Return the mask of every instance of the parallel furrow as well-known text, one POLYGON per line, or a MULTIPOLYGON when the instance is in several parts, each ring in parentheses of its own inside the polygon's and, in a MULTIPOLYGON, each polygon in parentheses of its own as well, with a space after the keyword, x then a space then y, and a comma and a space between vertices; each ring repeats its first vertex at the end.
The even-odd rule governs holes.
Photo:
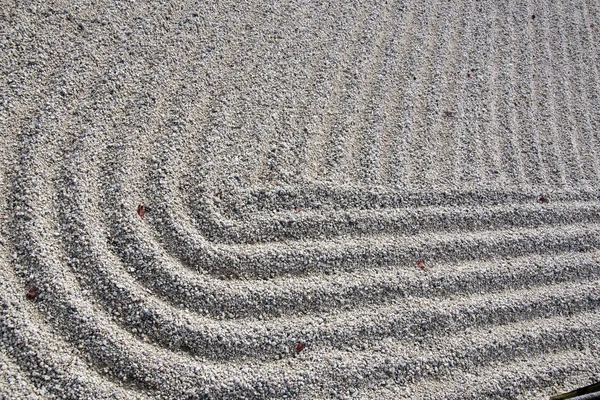
MULTIPOLYGON (((42 168, 39 157, 43 140, 36 141, 32 136, 23 136, 24 141, 35 143, 35 147, 25 150, 30 159, 24 158, 19 165, 20 171, 12 171, 13 175, 21 178, 14 184, 10 207, 17 211, 11 222, 12 229, 11 242, 15 275, 8 271, 8 282, 22 287, 24 282, 29 288, 37 288, 42 300, 37 308, 47 319, 35 318, 32 311, 24 312, 14 308, 23 298, 16 301, 14 289, 10 291, 13 298, 3 299, 3 309, 9 312, 3 316, 3 333, 7 341, 19 345, 8 350, 11 356, 19 357, 29 373, 36 377, 36 381, 45 380, 39 373, 41 366, 56 366, 54 370, 47 367, 46 372, 51 381, 63 381, 63 386, 54 388, 43 385, 47 390, 52 390, 56 396, 64 396, 64 382, 83 396, 98 396, 107 397, 115 390, 111 380, 121 380, 125 372, 120 366, 119 359, 121 352, 113 347, 109 362, 105 353, 110 347, 107 342, 97 339, 109 337, 104 327, 106 320, 99 316, 98 309, 83 304, 77 280, 64 268, 62 262, 48 252, 47 248, 54 247, 49 234, 52 230, 44 219, 35 215, 42 215, 47 206, 26 200, 33 194, 41 198, 41 193, 50 189, 44 186, 45 172, 42 168), (74 351, 84 359, 66 359, 62 349, 74 346, 87 350, 84 354, 74 351), (109 366, 113 375, 106 376, 104 371, 99 385, 99 366, 109 366), (33 316, 29 326, 20 327, 23 314, 33 316), (35 319, 46 323, 35 330, 35 319), (84 364, 93 365, 97 370, 89 369, 84 364), (51 330, 47 332, 47 322, 50 322, 51 330), (18 283, 17 276, 26 281, 18 283), (27 333, 31 328, 34 333, 27 333)), ((131 396, 138 397, 134 391, 131 396)))
POLYGON ((42 393, 46 392, 37 388, 34 385, 27 377, 24 377, 24 373, 22 369, 11 361, 4 353, 0 352, 0 398, 7 399, 11 397, 14 399, 21 399, 44 400, 42 393))
POLYGON ((495 119, 495 106, 489 99, 495 95, 492 91, 490 79, 495 79, 494 74, 490 73, 490 64, 493 64, 493 55, 497 31, 495 20, 494 2, 482 2, 473 4, 469 18, 474 22, 467 46, 467 59, 465 63, 462 78, 466 81, 464 94, 465 98, 464 111, 465 122, 463 136, 463 148, 466 153, 463 161, 466 172, 464 176, 465 183, 472 184, 498 185, 497 181, 501 174, 500 167, 497 157, 499 152, 497 145, 497 130, 488 125, 495 119))
POLYGON ((435 377, 418 382, 405 388, 399 388, 387 385, 383 388, 370 391, 358 392, 360 398, 385 398, 392 394, 408 398, 429 399, 501 399, 546 400, 549 396, 570 391, 574 387, 579 387, 582 382, 593 382, 589 376, 600 376, 600 361, 592 355, 599 350, 597 343, 591 343, 588 347, 555 351, 519 358, 513 361, 499 363, 494 365, 451 374, 440 379, 435 377), (557 382, 566 382, 573 378, 573 382, 569 385, 565 383, 557 384, 557 382), (580 360, 587 360, 583 364, 580 360))
POLYGON ((503 162, 504 153, 508 151, 511 156, 515 153, 510 148, 506 149, 505 139, 511 138, 509 134, 501 131, 500 127, 503 121, 509 118, 502 108, 502 94, 506 93, 503 86, 502 72, 506 71, 502 64, 507 57, 499 57, 504 48, 510 48, 510 44, 502 45, 503 37, 501 18, 498 14, 498 6, 493 2, 488 5, 490 30, 486 45, 489 52, 488 61, 481 73, 487 74, 487 87, 484 91, 489 114, 483 120, 481 127, 482 131, 490 133, 490 141, 484 148, 483 153, 488 165, 488 170, 483 172, 487 179, 493 183, 505 186, 518 182, 516 174, 508 169, 518 167, 518 162, 503 162))
POLYGON ((402 17, 399 22, 399 31, 396 35, 396 39, 393 43, 390 56, 390 85, 383 107, 386 113, 381 130, 382 140, 380 154, 380 178, 382 184, 395 184, 406 187, 408 172, 407 165, 396 162, 396 157, 406 153, 405 145, 407 132, 403 117, 407 101, 406 97, 410 95, 410 91, 406 90, 412 77, 409 73, 409 55, 414 49, 410 44, 414 37, 415 11, 416 6, 414 1, 408 3, 402 10, 402 17))
MULTIPOLYGON (((431 272, 422 277, 416 271, 416 263, 385 268, 376 268, 360 272, 338 273, 334 275, 318 274, 296 277, 291 281, 284 277, 269 281, 258 280, 226 281, 189 271, 155 249, 160 246, 138 234, 132 233, 120 237, 115 249, 125 265, 129 265, 129 272, 152 291, 159 294, 175 304, 182 304, 191 309, 218 317, 226 316, 239 318, 257 313, 264 316, 285 314, 313 310, 321 310, 343 305, 349 306, 358 302, 377 302, 381 298, 423 293, 424 287, 430 293, 446 290, 450 293, 471 293, 475 291, 494 290, 495 286, 490 282, 497 282, 499 287, 517 287, 538 281, 550 283, 556 281, 593 277, 597 266, 597 252, 575 254, 571 253, 550 255, 542 257, 530 255, 520 258, 470 262, 458 269, 452 265, 436 264, 431 272), (129 248, 136 249, 136 252, 125 251, 129 248)), ((589 251, 588 246, 578 250, 589 251)))
POLYGON ((367 43, 370 53, 360 56, 370 64, 365 69, 365 74, 360 85, 358 102, 356 106, 357 120, 356 125, 353 129, 355 133, 351 144, 345 154, 345 166, 349 175, 362 184, 372 184, 377 181, 380 168, 379 162, 381 145, 384 140, 384 133, 381 129, 385 116, 381 109, 386 89, 384 82, 389 76, 389 63, 393 60, 390 51, 394 46, 398 23, 403 7, 395 6, 391 8, 386 4, 380 14, 383 14, 374 30, 374 38, 369 38, 367 43))
MULTIPOLYGON (((409 80, 410 88, 405 100, 408 104, 404 118, 408 133, 405 138, 407 157, 403 158, 411 165, 406 169, 409 173, 407 180, 410 188, 420 188, 424 182, 423 164, 430 162, 428 153, 431 146, 429 136, 424 132, 429 126, 433 120, 433 115, 426 109, 429 96, 428 84, 431 79, 434 47, 440 39, 440 25, 436 19, 440 18, 438 13, 439 5, 434 3, 434 7, 431 12, 425 9, 420 9, 419 22, 419 28, 415 40, 419 44, 414 47, 415 55, 406 72, 414 79, 409 80)), ((421 6, 425 5, 424 1, 421 6)))
POLYGON ((327 4, 318 4, 312 8, 304 7, 302 15, 297 22, 298 26, 296 30, 299 37, 291 41, 297 42, 297 50, 301 55, 295 75, 286 79, 295 86, 289 91, 292 103, 284 112, 287 116, 289 125, 284 127, 279 133, 282 139, 279 143, 284 143, 288 140, 293 140, 292 146, 278 146, 278 156, 294 160, 288 165, 281 165, 277 176, 267 177, 273 167, 277 168, 278 159, 273 158, 267 166, 269 171, 265 175, 265 180, 290 181, 301 183, 316 176, 314 174, 318 169, 315 165, 313 157, 320 151, 315 145, 325 140, 329 133, 322 130, 321 125, 325 103, 330 93, 331 75, 335 65, 334 60, 341 43, 338 33, 339 26, 344 26, 347 22, 339 19, 339 15, 333 14, 327 4))
POLYGON ((381 60, 382 40, 386 30, 380 25, 386 25, 385 18, 390 9, 386 6, 375 3, 369 9, 368 13, 362 17, 363 30, 355 39, 352 62, 341 70, 341 79, 344 83, 343 92, 338 104, 331 104, 335 107, 336 119, 330 128, 332 136, 332 150, 327 156, 326 162, 329 180, 335 175, 337 183, 351 182, 358 177, 365 177, 359 164, 361 147, 359 137, 364 135, 365 126, 364 122, 365 114, 365 98, 372 90, 374 75, 379 68, 378 64, 381 60))
MULTIPOLYGON (((461 10, 459 5, 444 3, 440 6, 444 25, 440 28, 442 37, 435 45, 434 53, 439 59, 432 65, 436 80, 429 89, 433 94, 428 105, 432 114, 429 118, 433 118, 431 131, 433 148, 421 160, 420 166, 427 171, 425 180, 444 187, 453 187, 455 162, 456 162, 455 136, 452 129, 456 123, 456 108, 457 104, 456 89, 459 65, 457 46, 461 28, 459 25, 461 10)), ((426 186, 421 182, 421 187, 426 186)))
POLYGON ((502 117, 497 121, 500 129, 499 134, 504 144, 500 162, 506 170, 508 181, 523 187, 526 183, 525 169, 522 152, 519 142, 523 127, 519 123, 517 117, 518 113, 517 108, 522 107, 519 103, 521 99, 516 96, 520 90, 517 61, 518 53, 518 46, 516 30, 513 22, 515 18, 514 13, 517 5, 515 0, 510 0, 507 4, 508 12, 497 15, 498 23, 501 28, 498 48, 499 62, 501 66, 500 77, 502 84, 497 90, 501 90, 504 95, 497 94, 499 113, 502 117))
POLYGON ((473 95, 477 97, 470 86, 473 85, 472 80, 469 76, 473 76, 470 64, 478 61, 478 56, 472 53, 476 50, 473 45, 472 40, 475 30, 475 19, 474 12, 475 3, 465 3, 465 9, 463 13, 465 20, 460 42, 458 49, 460 53, 460 69, 454 72, 458 75, 457 81, 459 86, 458 93, 457 114, 459 121, 454 127, 453 135, 456 135, 455 145, 456 151, 455 171, 456 183, 461 186, 468 186, 476 182, 478 176, 479 166, 479 162, 476 158, 477 150, 478 133, 473 131, 469 126, 474 122, 472 120, 474 116, 472 107, 473 95))
POLYGON ((556 77, 552 68, 553 55, 550 44, 551 40, 549 30, 551 16, 546 8, 534 0, 532 14, 538 16, 531 22, 533 39, 537 43, 542 44, 537 48, 533 48, 533 71, 536 76, 534 80, 536 109, 537 113, 534 117, 534 129, 538 129, 543 164, 547 166, 548 183, 552 186, 565 187, 567 180, 567 173, 565 161, 559 145, 559 134, 556 120, 564 115, 558 115, 556 93, 556 77))
POLYGON ((595 223, 566 225, 558 231, 551 227, 507 229, 481 232, 440 233, 434 237, 424 232, 413 236, 391 235, 379 235, 364 237, 348 237, 342 236, 326 241, 275 242, 258 246, 249 244, 235 245, 216 245, 207 243, 204 238, 190 231, 185 231, 179 222, 171 221, 166 228, 172 244, 170 249, 189 267, 196 270, 202 270, 224 277, 271 277, 290 274, 299 275, 307 273, 340 271, 357 269, 366 264, 382 266, 396 263, 411 265, 417 260, 426 259, 437 262, 523 255, 529 253, 555 252, 600 246, 599 239, 595 236, 598 230, 595 223), (238 260, 245 260, 242 266, 238 260))
MULTIPOLYGON (((38 325, 28 321, 27 325, 23 324, 23 314, 12 313, 4 316, 0 319, 0 328, 3 334, 3 339, 0 343, 0 349, 9 359, 18 360, 20 369, 27 378, 30 392, 26 398, 39 398, 75 396, 93 398, 115 398, 141 399, 146 398, 142 393, 122 387, 115 381, 110 381, 105 374, 86 365, 87 355, 67 342, 56 339, 56 330, 48 331, 47 325, 38 325), (61 386, 49 385, 49 382, 61 382, 61 386), (14 344, 10 347, 3 344, 9 342, 14 344)), ((6 389, 10 388, 9 399, 19 394, 25 396, 27 388, 17 386, 24 383, 21 379, 19 383, 13 381, 18 377, 12 377, 6 389)), ((14 310, 14 301, 10 307, 14 310)), ((29 315, 28 311, 21 309, 29 315)), ((3 307, 8 307, 4 302, 3 307)), ((4 366, 9 367, 10 363, 4 366)))
POLYGON ((538 112, 538 96, 536 85, 540 73, 536 73, 535 66, 540 63, 534 58, 534 52, 537 51, 534 42, 534 20, 535 11, 531 4, 531 0, 516 0, 511 15, 512 19, 507 22, 515 26, 514 33, 511 39, 515 46, 516 96, 515 102, 516 110, 516 117, 519 124, 518 130, 517 151, 522 155, 525 177, 530 186, 536 188, 547 187, 548 179, 548 168, 543 159, 539 126, 536 120, 538 112))
MULTIPOLYGON (((188 318, 179 317, 175 319, 168 314, 176 314, 177 310, 149 301, 144 305, 139 305, 142 296, 132 293, 134 289, 129 289, 126 281, 110 275, 111 268, 94 255, 99 253, 100 249, 94 249, 92 244, 97 243, 99 238, 89 237, 91 233, 85 233, 85 224, 78 228, 74 226, 77 231, 68 231, 70 236, 79 237, 81 244, 65 241, 72 250, 71 258, 75 260, 88 259, 85 274, 92 273, 87 277, 89 281, 95 280, 105 294, 100 293, 102 302, 118 316, 123 314, 128 316, 120 321, 130 327, 145 334, 152 340, 169 347, 175 346, 196 353, 200 348, 204 356, 214 356, 222 354, 239 355, 255 354, 260 351, 263 356, 281 354, 282 342, 285 350, 293 346, 289 339, 290 335, 294 336, 293 329, 278 321, 276 326, 285 328, 278 336, 275 328, 266 328, 270 333, 268 342, 257 341, 257 346, 242 345, 246 340, 228 334, 226 341, 219 340, 215 341, 212 336, 206 333, 216 328, 205 321, 194 323, 188 318), (270 343, 278 343, 274 350, 270 343), (105 296, 110 292, 113 296, 105 296), (161 316, 166 312, 167 317, 161 316)), ((66 202, 71 208, 69 214, 77 216, 76 221, 86 221, 82 210, 77 210, 77 204, 88 204, 85 198, 75 196, 72 203, 66 202)), ((362 336, 356 332, 346 333, 340 326, 333 329, 336 334, 331 344, 347 346, 342 338, 362 336)), ((256 332, 265 324, 261 323, 253 328, 247 323, 244 328, 256 332)), ((307 326, 292 320, 291 326, 307 326)), ((345 315, 343 324, 347 326, 349 316, 345 315)), ((80 184, 73 182, 68 186, 77 188, 80 184)), ((379 319, 370 315, 368 321, 375 321, 379 319)), ((240 330, 233 327, 225 331, 234 332, 240 330)), ((311 338, 304 329, 303 333, 310 342, 311 338)), ((81 175, 74 169, 69 170, 74 175, 81 175)), ((501 314, 496 310, 493 314, 497 316, 501 314)), ((390 314, 385 309, 383 315, 390 314)), ((323 336, 323 332, 319 330, 319 336, 323 336)), ((76 262, 72 268, 78 267, 76 262)), ((295 337, 301 336, 298 332, 295 337)))
POLYGON ((426 12, 424 8, 424 1, 418 0, 410 5, 400 45, 401 56, 399 57, 398 86, 398 96, 393 100, 398 106, 394 111, 395 117, 389 122, 389 127, 392 137, 390 144, 390 159, 388 167, 391 185, 407 189, 411 187, 414 164, 410 151, 413 141, 418 139, 414 136, 414 129, 411 121, 415 104, 419 95, 416 91, 416 82, 421 75, 419 69, 423 63, 424 51, 418 46, 412 46, 413 42, 422 45, 428 24, 426 12))
MULTIPOLYGON (((598 35, 594 35, 591 26, 589 11, 586 5, 585 1, 581 1, 578 7, 580 10, 580 18, 575 20, 573 24, 576 31, 577 45, 577 75, 579 86, 575 89, 581 96, 582 108, 586 102, 597 102, 600 97, 600 74, 598 64, 600 57, 595 54, 593 49, 594 37, 598 38, 598 35)), ((584 156, 589 158, 585 161, 584 170, 589 171, 589 177, 591 185, 600 180, 600 149, 598 135, 594 133, 600 131, 600 108, 596 107, 586 108, 583 112, 585 116, 584 128, 582 132, 584 146, 588 149, 583 151, 584 156)))
MULTIPOLYGON (((555 336, 563 338, 568 342, 572 342, 582 338, 589 337, 590 333, 585 326, 580 326, 576 324, 569 324, 569 329, 564 332, 554 332, 546 337, 544 336, 544 330, 535 323, 528 322, 527 329, 531 329, 532 332, 536 332, 536 339, 534 343, 529 338, 510 339, 500 342, 499 350, 493 350, 487 347, 480 347, 478 351, 473 352, 473 345, 469 345, 469 357, 476 359, 484 359, 480 357, 485 354, 485 360, 491 360, 501 356, 503 360, 507 355, 503 350, 510 348, 514 349, 521 347, 535 352, 540 346, 546 348, 549 346, 564 346, 564 342, 556 342, 555 336), (473 357, 473 353, 482 355, 477 357, 473 357)), ((401 358, 395 358, 403 369, 411 371, 416 370, 425 370, 428 368, 415 368, 411 365, 406 364, 405 362, 414 358, 409 355, 401 358), (404 362, 401 360, 407 360, 404 362)), ((457 364, 464 362, 464 355, 460 351, 451 353, 451 358, 456 359, 457 364)), ((344 373, 343 372, 352 365, 344 365, 335 368, 334 376, 340 378, 342 377, 337 375, 344 373)), ((438 366, 438 362, 434 359, 427 361, 421 361, 419 367, 430 364, 434 366, 438 366)), ((392 355, 394 347, 385 347, 379 350, 386 354, 392 355)), ((449 340, 450 344, 441 346, 443 348, 456 349, 453 342, 449 340)), ((327 350, 327 357, 335 356, 335 351, 327 350)), ((375 365, 374 372, 379 373, 378 363, 370 363, 370 365, 375 365)), ((514 330, 514 326, 507 330, 509 335, 514 330)), ((594 316, 590 316, 586 321, 594 320, 595 312, 594 316)), ((359 353, 357 358, 361 358, 365 357, 359 353)), ((466 337, 479 337, 479 334, 466 337)), ((334 329, 333 332, 339 332, 339 329, 334 329)), ((348 337, 352 339, 353 335, 346 335, 348 337)), ((70 312, 74 312, 71 306, 70 312)), ((493 315, 499 315, 496 311, 493 315)), ((407 379, 406 376, 400 379, 407 379)), ((522 298, 522 294, 517 297, 522 298)), ((357 383, 360 384, 360 380, 358 380, 357 383)), ((474 314, 480 314, 476 312, 474 314)))
POLYGON ((379 17, 374 13, 377 6, 365 3, 351 4, 352 18, 347 22, 351 28, 345 43, 340 43, 339 50, 335 53, 335 74, 331 76, 332 85, 321 118, 321 123, 317 129, 317 137, 323 139, 315 142, 313 149, 318 162, 317 166, 318 170, 316 176, 312 174, 313 179, 326 180, 331 179, 331 174, 341 162, 346 138, 353 133, 350 119, 354 117, 351 107, 354 103, 356 94, 358 74, 363 73, 359 66, 362 59, 356 55, 361 50, 362 41, 369 22, 379 17))
POLYGON ((350 387, 368 386, 370 382, 390 380, 398 386, 435 376, 442 377, 452 371, 468 371, 476 367, 480 368, 494 364, 513 361, 517 358, 530 357, 538 357, 550 351, 557 351, 597 345, 594 335, 600 333, 600 319, 595 313, 583 313, 574 318, 556 317, 496 327, 491 330, 487 328, 470 330, 458 336, 451 335, 431 341, 416 342, 412 347, 392 341, 384 341, 370 349, 365 351, 314 351, 328 364, 334 367, 329 378, 340 380, 350 387))
MULTIPOLYGON (((384 187, 333 186, 325 184, 317 184, 297 187, 284 186, 270 189, 266 188, 250 189, 223 195, 223 199, 219 201, 214 198, 205 198, 203 202, 198 202, 194 207, 202 206, 202 211, 225 213, 227 209, 232 215, 241 214, 251 214, 260 211, 280 211, 284 210, 295 211, 298 204, 307 210, 333 210, 358 209, 368 210, 390 208, 436 206, 468 206, 525 203, 537 203, 542 195, 549 201, 597 201, 599 193, 597 189, 578 188, 577 190, 562 190, 555 188, 546 188, 542 191, 529 187, 518 190, 501 190, 483 187, 473 190, 395 190, 384 187)), ((158 185, 168 185, 170 190, 175 187, 172 182, 157 182, 158 185)), ((166 192, 157 198, 161 201, 165 194, 176 194, 166 192)))
POLYGON ((554 202, 548 205, 534 204, 521 204, 496 206, 448 207, 440 206, 379 210, 366 210, 348 209, 341 211, 316 211, 258 212, 241 219, 212 219, 212 224, 207 226, 205 222, 208 218, 203 219, 204 226, 202 232, 210 234, 205 238, 212 243, 234 244, 275 242, 294 240, 328 239, 343 235, 348 236, 384 234, 416 234, 428 232, 477 231, 495 229, 516 228, 526 226, 558 226, 566 224, 594 222, 600 218, 600 202, 554 202), (206 230, 208 226, 212 228, 210 232, 206 230))
POLYGON ((450 17, 446 15, 446 10, 443 4, 434 1, 424 23, 427 27, 423 37, 418 39, 420 43, 420 62, 416 65, 417 69, 414 82, 412 97, 412 106, 407 118, 411 131, 412 140, 408 144, 410 157, 413 161, 412 174, 409 178, 411 187, 421 188, 429 186, 427 178, 431 169, 435 176, 436 164, 435 149, 433 128, 439 113, 437 105, 437 89, 440 78, 436 69, 435 65, 442 64, 445 51, 439 49, 445 49, 448 39, 446 26, 450 17))
POLYGON ((552 61, 551 66, 553 78, 556 87, 551 89, 558 100, 554 112, 561 117, 556 119, 557 143, 561 151, 565 167, 565 174, 569 176, 576 187, 584 184, 582 168, 583 164, 582 160, 580 135, 581 125, 574 112, 574 90, 571 83, 571 76, 563 73, 563 66, 569 64, 573 58, 568 57, 567 50, 568 42, 574 38, 566 32, 565 9, 562 3, 547 17, 549 25, 553 28, 547 30, 552 61))

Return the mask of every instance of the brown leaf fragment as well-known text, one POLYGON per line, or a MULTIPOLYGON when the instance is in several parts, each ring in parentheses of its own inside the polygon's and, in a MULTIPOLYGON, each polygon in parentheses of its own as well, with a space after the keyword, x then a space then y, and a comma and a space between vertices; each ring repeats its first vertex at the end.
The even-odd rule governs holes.
POLYGON ((140 218, 144 219, 145 214, 148 212, 148 208, 143 204, 139 204, 137 208, 137 212, 140 217, 140 218))
POLYGON ((37 289, 35 288, 30 288, 26 294, 26 297, 29 299, 34 299, 38 297, 39 293, 37 289))

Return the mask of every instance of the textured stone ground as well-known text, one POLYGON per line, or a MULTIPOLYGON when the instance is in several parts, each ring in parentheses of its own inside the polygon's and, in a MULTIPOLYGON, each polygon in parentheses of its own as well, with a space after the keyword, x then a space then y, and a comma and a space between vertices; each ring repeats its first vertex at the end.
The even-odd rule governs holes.
POLYGON ((325 2, 303 1, 156 2, 148 1, 0 1, 0 398, 246 399, 250 398, 539 399, 600 380, 600 72, 600 4, 596 1, 395 1, 325 2))

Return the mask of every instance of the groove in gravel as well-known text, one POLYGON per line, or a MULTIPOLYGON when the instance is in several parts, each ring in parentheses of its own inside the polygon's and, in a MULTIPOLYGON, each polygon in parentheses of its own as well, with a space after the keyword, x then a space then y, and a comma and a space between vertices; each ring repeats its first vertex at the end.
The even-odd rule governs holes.
POLYGON ((365 388, 353 393, 354 397, 369 399, 391 398, 428 400, 441 399, 501 399, 546 400, 549 396, 568 391, 584 382, 593 382, 589 375, 600 376, 600 362, 591 355, 599 350, 597 344, 591 344, 583 349, 569 349, 542 353, 535 356, 527 356, 516 360, 450 374, 441 378, 433 377, 402 387, 395 386, 389 381, 379 387, 365 388), (579 376, 570 387, 567 382, 579 376), (580 363, 582 359, 591 360, 584 364, 580 363))
MULTIPOLYGON (((294 210, 297 205, 301 205, 305 208, 317 210, 342 210, 352 208, 365 210, 390 208, 435 206, 484 205, 494 205, 520 203, 537 203, 542 194, 552 201, 591 201, 598 200, 599 193, 598 189, 581 187, 574 190, 546 187, 542 189, 535 187, 518 188, 510 186, 500 188, 480 186, 475 188, 465 187, 461 189, 444 188, 433 190, 420 190, 392 189, 382 186, 369 187, 346 185, 333 186, 322 183, 315 183, 301 186, 282 185, 276 188, 260 187, 252 187, 242 190, 233 189, 228 193, 227 188, 223 187, 223 199, 216 208, 233 210, 238 209, 237 214, 248 214, 260 211, 294 210)), ((174 191, 174 182, 165 181, 161 183, 165 192, 174 191)), ((199 191, 208 198, 215 195, 206 187, 199 191)))
POLYGON ((497 287, 508 287, 515 288, 534 283, 547 283, 594 277, 597 269, 597 252, 589 249, 590 253, 566 253, 542 257, 530 255, 515 259, 481 262, 470 262, 459 268, 451 265, 439 264, 433 266, 433 270, 424 275, 414 267, 410 268, 397 267, 372 269, 359 273, 353 272, 328 275, 319 274, 308 277, 296 276, 292 281, 285 277, 267 281, 259 280, 225 281, 208 276, 197 275, 184 268, 178 267, 175 262, 156 252, 157 245, 136 234, 129 234, 121 239, 116 250, 125 265, 130 265, 134 272, 129 273, 147 287, 175 304, 183 304, 192 309, 217 317, 228 316, 238 318, 260 309, 263 316, 293 313, 300 311, 322 310, 341 305, 342 300, 347 305, 370 300, 375 293, 385 293, 387 297, 422 292, 425 286, 430 291, 456 293, 472 293, 478 291, 493 290, 497 287), (126 252, 118 249, 130 247, 138 249, 136 253, 126 252))
MULTIPOLYGON (((597 58, 594 54, 592 45, 593 41, 593 34, 590 26, 589 13, 584 0, 575 6, 579 9, 579 18, 572 22, 571 29, 575 29, 575 34, 577 46, 576 55, 577 63, 574 74, 577 78, 578 84, 575 90, 581 95, 581 107, 585 109, 578 112, 585 114, 584 128, 581 133, 583 137, 582 143, 588 148, 582 152, 588 159, 584 164, 584 168, 588 173, 588 178, 592 187, 595 182, 600 181, 600 150, 598 137, 594 134, 600 127, 600 109, 595 107, 590 109, 582 106, 584 102, 589 101, 600 96, 600 75, 598 68, 597 58)), ((580 104, 577 104, 577 109, 579 109, 580 104)))
POLYGON ((548 48, 551 55, 551 62, 549 66, 552 76, 552 82, 555 86, 550 88, 553 100, 551 104, 555 104, 553 118, 557 115, 562 116, 552 123, 556 128, 557 140, 554 145, 561 149, 566 174, 571 180, 572 185, 579 186, 584 183, 583 166, 579 133, 581 125, 574 115, 573 95, 574 91, 571 86, 569 74, 565 76, 561 71, 563 66, 569 63, 567 56, 567 42, 576 38, 567 34, 565 30, 566 23, 564 6, 562 3, 551 11, 550 15, 542 20, 548 42, 548 48), (561 100, 554 102, 554 98, 561 100))
POLYGON ((382 266, 393 264, 413 265, 416 260, 427 259, 434 263, 508 256, 518 256, 530 253, 577 251, 582 247, 600 247, 594 223, 565 225, 558 231, 553 227, 507 229, 472 233, 441 233, 433 237, 427 234, 420 234, 411 236, 379 235, 367 237, 339 237, 325 241, 305 241, 274 243, 256 245, 210 245, 199 235, 183 231, 181 222, 168 221, 173 224, 162 229, 170 236, 169 250, 178 256, 183 263, 191 269, 203 270, 224 278, 249 277, 271 278, 282 275, 299 275, 309 273, 344 271, 356 269, 365 264, 382 266), (239 260, 244 260, 244 264, 239 266, 239 260))
MULTIPOLYGON (((78 246, 76 242, 70 244, 71 251, 77 251, 71 254, 71 258, 75 260, 87 258, 86 268, 91 268, 90 272, 79 269, 80 273, 86 274, 93 273, 88 278, 91 283, 94 279, 96 284, 105 285, 104 292, 113 294, 112 297, 102 299, 107 306, 111 307, 112 313, 118 315, 123 314, 128 316, 122 323, 135 327, 134 331, 140 330, 153 340, 159 342, 164 346, 185 348, 189 351, 196 349, 209 349, 210 353, 204 353, 205 357, 211 354, 219 355, 223 353, 236 354, 241 351, 245 354, 252 354, 258 352, 262 347, 264 356, 269 353, 267 344, 258 342, 258 348, 248 345, 242 346, 243 340, 230 335, 226 342, 216 341, 210 336, 194 334, 193 328, 188 328, 183 324, 171 321, 169 317, 163 318, 161 314, 170 314, 164 306, 154 310, 150 304, 141 307, 138 303, 140 296, 128 293, 126 281, 120 280, 107 276, 106 266, 101 266, 102 262, 91 255, 100 253, 97 249, 87 247, 86 243, 97 243, 94 237, 84 239, 90 235, 85 233, 85 228, 79 227, 77 232, 70 232, 70 236, 80 238, 81 243, 79 251, 75 250, 78 246), (150 314, 151 318, 144 320, 144 316, 150 314), (177 332, 174 337, 172 332, 177 332), (157 325, 160 329, 156 330, 157 325)), ((70 215, 77 215, 76 221, 84 222, 86 218, 80 211, 76 212, 76 205, 89 203, 83 199, 75 197, 71 206, 70 215)), ((279 347, 276 351, 280 352, 281 342, 287 349, 293 345, 293 341, 275 340, 279 347)), ((275 337, 275 332, 269 335, 275 337)), ((78 187, 74 184, 69 187, 78 187)), ((67 238, 66 243, 70 242, 67 238)))
MULTIPOLYGON (((67 395, 74 398, 79 397, 116 396, 120 394, 124 398, 141 398, 140 394, 119 386, 102 373, 97 365, 90 366, 88 357, 81 351, 86 347, 73 348, 70 343, 57 336, 60 330, 56 329, 49 330, 48 323, 40 324, 32 317, 38 314, 33 305, 23 305, 24 297, 16 298, 13 294, 17 278, 6 268, 3 272, 4 284, 3 293, 0 297, 0 331, 2 335, 0 342, 0 352, 17 364, 30 384, 34 385, 35 391, 45 398, 49 395, 63 397, 67 395), (47 385, 47 381, 60 382, 60 385, 47 385), (31 316, 24 321, 23 315, 31 316)), ((39 285, 44 289, 51 293, 51 285, 39 285)), ((41 305, 41 311, 47 310, 48 305, 41 305)), ((47 322, 44 317, 38 321, 47 322)))
POLYGON ((538 80, 540 75, 535 66, 541 63, 535 58, 536 46, 534 39, 534 26, 535 22, 530 15, 535 15, 535 11, 532 6, 531 0, 522 0, 516 4, 513 14, 516 24, 523 29, 517 29, 517 36, 515 42, 523 44, 519 48, 519 56, 516 63, 518 76, 524 77, 527 85, 519 85, 520 95, 517 102, 518 120, 522 123, 522 133, 519 137, 519 150, 523 156, 525 172, 530 184, 535 187, 548 186, 549 182, 548 173, 548 167, 543 157, 541 126, 538 122, 539 97, 538 92, 538 80), (524 13, 515 11, 525 9, 524 13), (533 134, 524 134, 529 131, 533 134))
POLYGON ((385 105, 386 115, 382 129, 381 159, 380 164, 382 170, 380 174, 382 183, 401 184, 405 188, 408 184, 407 178, 409 168, 406 163, 399 163, 397 158, 407 154, 406 137, 408 132, 404 119, 405 110, 409 106, 405 96, 410 94, 410 85, 413 77, 400 71, 408 71, 414 57, 411 53, 416 50, 410 44, 414 39, 415 31, 417 0, 414 0, 404 5, 396 42, 392 49, 392 54, 398 55, 393 61, 391 73, 398 78, 390 81, 390 93, 385 105))
POLYGON ((300 213, 293 211, 269 212, 257 212, 242 219, 211 218, 211 223, 206 223, 206 216, 194 224, 205 238, 212 243, 239 244, 246 244, 292 240, 328 239, 343 235, 348 236, 391 233, 400 234, 414 234, 428 232, 474 231, 536 225, 543 226, 557 226, 579 222, 584 223, 594 221, 599 218, 600 202, 557 202, 542 205, 538 204, 522 204, 493 206, 443 206, 377 210, 348 209, 337 211, 319 211, 304 210, 300 213))
POLYGON ((20 399, 43 400, 44 389, 38 389, 26 375, 22 369, 8 358, 4 353, 0 352, 0 399, 20 399))
POLYGON ((319 375, 326 381, 342 382, 346 388, 352 387, 359 388, 375 382, 390 380, 396 385, 401 386, 436 376, 440 378, 449 373, 460 371, 467 372, 475 369, 515 360, 519 358, 536 357, 549 352, 595 346, 594 336, 600 333, 600 320, 596 312, 580 314, 573 318, 558 317, 510 324, 496 327, 491 330, 487 327, 465 331, 458 337, 452 335, 431 341, 416 342, 409 346, 392 340, 384 341, 368 350, 362 351, 324 349, 315 349, 310 357, 311 361, 319 359, 330 368, 319 375))

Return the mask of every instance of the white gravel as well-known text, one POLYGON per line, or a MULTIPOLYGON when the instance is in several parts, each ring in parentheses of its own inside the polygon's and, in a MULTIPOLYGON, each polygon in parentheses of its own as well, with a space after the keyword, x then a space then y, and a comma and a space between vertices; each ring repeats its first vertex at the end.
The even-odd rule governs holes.
POLYGON ((0 232, 0 399, 214 399, 273 398, 540 399, 600 380, 600 200, 600 5, 590 0, 551 3, 533 0, 482 1, 326 2, 148 2, 110 1, 0 2, 0 232))

